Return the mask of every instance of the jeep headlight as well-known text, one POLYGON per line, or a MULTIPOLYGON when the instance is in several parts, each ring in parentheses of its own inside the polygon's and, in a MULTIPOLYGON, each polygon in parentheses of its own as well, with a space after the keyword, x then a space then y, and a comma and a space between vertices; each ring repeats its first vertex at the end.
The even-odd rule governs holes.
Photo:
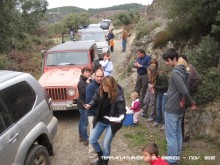
POLYGON ((102 53, 104 53, 108 52, 108 47, 104 47, 106 48, 102 48, 102 53))
POLYGON ((70 96, 74 96, 76 92, 74 88, 69 88, 67 92, 68 95, 70 96))

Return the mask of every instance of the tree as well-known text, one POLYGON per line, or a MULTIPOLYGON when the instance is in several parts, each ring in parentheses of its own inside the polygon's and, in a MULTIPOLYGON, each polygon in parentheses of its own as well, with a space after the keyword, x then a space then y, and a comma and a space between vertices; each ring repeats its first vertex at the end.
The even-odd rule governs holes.
POLYGON ((174 30, 173 32, 175 37, 176 36, 187 36, 188 40, 190 38, 195 40, 196 42, 202 36, 209 34, 211 32, 213 24, 216 24, 217 19, 216 18, 220 9, 220 0, 183 0, 179 1, 173 0, 166 0, 166 1, 168 5, 168 15, 173 21, 171 27, 175 27, 177 24, 178 28, 175 32, 174 30))
POLYGON ((62 21, 60 21, 62 22, 60 23, 64 25, 64 29, 65 31, 69 31, 69 28, 72 27, 76 30, 78 29, 80 25, 88 25, 90 23, 88 14, 84 13, 80 14, 70 14, 66 15, 62 21))
POLYGON ((38 23, 43 16, 46 11, 47 8, 46 8, 48 4, 46 0, 2 0, 4 1, 0 1, 0 24, 1 22, 0 31, 1 34, 0 39, 0 52, 4 52, 9 50, 13 48, 15 48, 15 42, 22 42, 28 35, 32 35, 35 34, 35 31, 38 26, 38 23))

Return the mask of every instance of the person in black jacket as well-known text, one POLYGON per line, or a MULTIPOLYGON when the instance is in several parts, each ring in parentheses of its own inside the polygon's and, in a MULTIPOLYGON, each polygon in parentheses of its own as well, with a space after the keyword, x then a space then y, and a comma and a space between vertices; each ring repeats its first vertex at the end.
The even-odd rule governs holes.
POLYGON ((108 163, 108 156, 110 156, 111 144, 112 140, 116 133, 122 126, 122 122, 125 117, 126 112, 125 105, 124 93, 122 88, 118 85, 116 83, 114 78, 110 76, 107 76, 103 78, 103 79, 98 90, 95 94, 91 102, 85 106, 87 110, 96 105, 98 106, 97 113, 93 121, 93 127, 92 131, 90 135, 89 141, 98 155, 99 159, 97 164, 107 165, 108 163), (103 147, 102 149, 98 141, 101 135, 105 130, 105 133, 103 141, 103 147), (102 156, 104 156, 104 159, 102 159, 102 156))
POLYGON ((79 126, 79 141, 81 142, 83 141, 86 146, 89 144, 88 139, 87 129, 88 123, 88 113, 86 109, 84 108, 86 96, 86 89, 87 85, 91 82, 90 78, 91 74, 91 70, 88 68, 83 68, 81 71, 80 81, 79 81, 77 86, 79 94, 79 98, 77 100, 77 106, 79 110, 80 114, 80 118, 78 128, 79 126))

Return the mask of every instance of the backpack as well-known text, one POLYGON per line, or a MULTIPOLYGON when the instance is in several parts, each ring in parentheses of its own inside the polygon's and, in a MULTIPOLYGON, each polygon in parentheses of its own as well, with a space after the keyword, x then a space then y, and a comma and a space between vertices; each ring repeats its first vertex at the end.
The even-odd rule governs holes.
POLYGON ((187 78, 187 84, 190 95, 192 95, 196 93, 200 84, 202 83, 202 78, 200 74, 199 74, 197 70, 193 65, 189 64, 189 74, 187 78))

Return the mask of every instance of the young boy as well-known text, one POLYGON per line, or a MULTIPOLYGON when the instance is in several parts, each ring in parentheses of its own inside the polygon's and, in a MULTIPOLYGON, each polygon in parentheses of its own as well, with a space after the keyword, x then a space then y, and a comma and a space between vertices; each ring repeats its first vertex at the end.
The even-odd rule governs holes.
POLYGON ((133 119, 133 123, 135 127, 138 123, 138 119, 141 112, 140 107, 140 102, 138 98, 138 93, 136 92, 132 92, 131 95, 131 99, 133 100, 131 106, 129 106, 129 109, 133 111, 134 112, 133 119))
POLYGON ((158 146, 154 143, 150 143, 152 144, 145 145, 142 150, 144 157, 144 161, 151 164, 152 165, 169 165, 168 162, 167 162, 160 157, 158 155, 159 151, 158 146))

